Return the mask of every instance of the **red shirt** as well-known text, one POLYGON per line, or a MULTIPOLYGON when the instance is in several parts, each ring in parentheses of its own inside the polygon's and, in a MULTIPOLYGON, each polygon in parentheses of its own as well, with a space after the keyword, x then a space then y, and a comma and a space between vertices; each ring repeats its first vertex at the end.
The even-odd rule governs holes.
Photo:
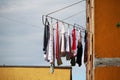
POLYGON ((75 27, 72 31, 72 50, 76 50, 76 32, 75 27))

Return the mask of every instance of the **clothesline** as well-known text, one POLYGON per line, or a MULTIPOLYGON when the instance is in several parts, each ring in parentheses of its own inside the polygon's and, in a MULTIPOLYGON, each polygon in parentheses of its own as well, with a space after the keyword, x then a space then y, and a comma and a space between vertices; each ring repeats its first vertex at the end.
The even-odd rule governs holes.
POLYGON ((52 74, 54 71, 55 61, 56 59, 56 61, 58 65, 58 66, 63 64, 62 61, 62 57, 66 57, 66 60, 69 60, 71 65, 71 66, 75 66, 77 63, 79 67, 82 65, 82 56, 83 52, 82 39, 82 35, 80 29, 84 29, 85 30, 84 33, 85 33, 84 38, 85 45, 84 52, 84 63, 88 62, 87 61, 87 33, 85 29, 81 26, 77 24, 72 25, 72 24, 67 23, 61 20, 48 16, 43 15, 42 18, 43 16, 44 32, 43 49, 44 53, 44 57, 45 61, 49 62, 50 64, 50 69, 52 74), (53 19, 56 21, 56 33, 54 36, 53 19), (65 27, 66 23, 68 25, 68 29, 67 34, 65 34, 66 32, 65 27), (57 23, 61 22, 62 23, 61 28, 61 33, 59 29, 59 24, 57 23), (70 35, 69 26, 73 26, 73 28, 71 33, 70 35), (78 30, 79 33, 76 34, 76 30, 78 30), (49 19, 51 19, 51 24, 48 22, 50 22, 49 19), (44 21, 45 18, 45 23, 44 21), (76 29, 77 28, 79 29, 76 29), (54 37, 55 36, 57 37, 54 37))
MULTIPOLYGON (((71 24, 63 21, 63 20, 58 19, 47 15, 43 15, 42 18, 43 23, 44 25, 44 20, 45 18, 44 17, 53 19, 60 22, 67 24, 70 26, 71 26, 75 27, 73 26, 77 27, 76 26, 71 24)), ((85 31, 85 28, 81 27, 83 26, 77 25, 78 26, 80 26, 76 28, 80 28, 80 27, 84 29, 85 31)))
POLYGON ((75 27, 75 28, 79 30, 79 29, 83 31, 83 32, 87 31, 87 33, 94 34, 92 32, 88 31, 82 26, 75 23, 74 25, 63 21, 63 20, 58 19, 47 15, 42 15, 42 23, 45 25, 44 21, 45 22, 44 20, 47 18, 50 18, 52 22, 53 19, 59 22, 61 22, 68 25, 69 26, 75 27))
POLYGON ((82 10, 78 12, 66 18, 65 18, 61 20, 66 20, 71 18, 75 16, 80 14, 81 12, 85 12, 87 10, 82 10))
MULTIPOLYGON (((81 66, 81 62, 82 52, 83 51, 82 46, 82 42, 81 40, 82 36, 80 31, 79 29, 78 37, 77 39, 75 27, 73 27, 72 32, 72 36, 70 36, 70 33, 68 28, 68 33, 69 34, 65 35, 65 30, 64 23, 61 30, 61 33, 59 33, 59 26, 57 21, 56 24, 56 40, 55 38, 54 31, 53 26, 49 25, 49 23, 47 19, 46 20, 44 30, 44 41, 43 39, 44 43, 43 48, 45 61, 50 62, 51 66, 52 64, 51 69, 53 68, 52 66, 54 65, 55 67, 55 58, 56 56, 57 64, 60 65, 62 64, 62 60, 61 57, 66 57, 66 60, 69 60, 71 65, 71 66, 75 66, 75 65, 77 62, 79 66, 81 66), (78 45, 76 42, 78 39, 78 45), (75 58, 77 55, 77 61, 75 58), (57 41, 54 41, 55 40, 57 41)), ((85 30, 85 35, 84 39, 85 43, 87 39, 86 38, 87 35, 85 30)), ((53 73, 53 70, 52 71, 53 73)))

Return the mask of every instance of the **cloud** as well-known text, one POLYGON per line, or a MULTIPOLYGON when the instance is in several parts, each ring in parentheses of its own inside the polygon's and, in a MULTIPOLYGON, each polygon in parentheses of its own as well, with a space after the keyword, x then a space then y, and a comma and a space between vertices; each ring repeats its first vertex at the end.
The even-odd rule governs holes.
POLYGON ((20 36, 16 35, 12 36, 13 35, 9 36, 11 35, 7 36, 8 35, 4 36, 6 35, 2 36, 0 34, 1 39, 0 37, 0 45, 1 43, 0 48, 0 65, 1 63, 4 64, 2 63, 6 64, 10 64, 10 65, 14 64, 18 65, 20 64, 24 65, 31 64, 36 64, 38 65, 43 64, 43 65, 47 63, 44 63, 42 48, 42 39, 44 39, 40 37, 42 37, 42 33, 41 35, 40 32, 33 32, 35 33, 31 32, 33 33, 18 35, 20 36))
POLYGON ((40 3, 44 1, 32 0, 11 0, 13 1, 7 0, 8 1, 3 1, 4 5, 3 3, 0 7, 0 13, 9 13, 16 12, 27 11, 40 8, 45 5, 40 3))
MULTIPOLYGON (((74 3, 75 1, 76 3, 76 0, 72 1, 74 0, 69 1, 71 0, 68 1, 60 0, 59 1, 55 0, 50 1, 48 0, 10 0, 12 1, 8 0, 3 0, 5 1, 1 1, 0 9, 0 13, 8 13, 21 12, 25 12, 30 11, 37 10, 41 12, 44 12, 46 14, 52 11, 62 8, 66 6, 74 3)), ((78 8, 75 8, 75 6, 72 7, 67 10, 68 9, 64 10, 62 10, 64 11, 61 13, 64 13, 65 10, 65 14, 67 12, 71 11, 75 10, 73 11, 77 11, 81 10, 82 7, 83 9, 83 5, 80 6, 80 8, 78 4, 78 8)))
POLYGON ((9 35, 10 36, 5 35, 7 36, 3 35, 5 36, 0 35, 1 39, 0 37, 0 41, 1 45, 0 46, 5 46, 3 45, 14 47, 16 46, 16 49, 18 45, 19 47, 21 47, 19 46, 24 47, 24 45, 30 47, 28 46, 39 47, 37 45, 41 46, 40 45, 40 43, 43 39, 43 35, 41 34, 39 33, 41 32, 35 32, 37 33, 33 33, 29 34, 31 33, 27 34, 17 35, 12 36, 11 34, 11 36, 9 35))
POLYGON ((0 13, 10 13, 19 12, 23 11, 21 12, 25 11, 25 12, 33 10, 46 10, 43 8, 49 9, 52 5, 53 7, 53 2, 55 4, 59 2, 55 0, 50 1, 46 0, 5 0, 3 1, 1 0, 0 11, 0 13))

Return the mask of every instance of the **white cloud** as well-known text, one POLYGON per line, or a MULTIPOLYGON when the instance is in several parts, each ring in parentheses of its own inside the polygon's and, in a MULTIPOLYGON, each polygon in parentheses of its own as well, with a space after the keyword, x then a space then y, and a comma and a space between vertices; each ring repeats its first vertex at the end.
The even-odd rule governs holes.
POLYGON ((44 7, 44 3, 42 4, 40 3, 44 1, 30 0, 14 0, 10 1, 6 1, 3 6, 2 4, 0 7, 0 13, 7 13, 18 12, 25 11, 34 10, 35 9, 42 8, 43 5, 44 7))

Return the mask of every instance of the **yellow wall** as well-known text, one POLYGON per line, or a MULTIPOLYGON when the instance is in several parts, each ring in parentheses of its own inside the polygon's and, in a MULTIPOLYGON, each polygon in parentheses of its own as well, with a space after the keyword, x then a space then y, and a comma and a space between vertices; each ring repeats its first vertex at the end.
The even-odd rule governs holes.
POLYGON ((42 67, 44 68, 38 67, 0 67, 0 80, 72 80, 70 79, 71 77, 70 78, 71 73, 71 69, 69 68, 55 68, 55 70, 53 74, 50 74, 50 70, 51 69, 47 68, 42 67))
POLYGON ((120 80, 120 67, 96 67, 95 70, 94 76, 95 74, 94 79, 97 80, 120 80))
POLYGON ((104 58, 104 57, 108 58, 113 57, 111 58, 116 57, 120 57, 120 26, 119 28, 117 27, 116 26, 117 23, 120 22, 120 0, 95 0, 94 5, 95 3, 95 16, 94 14, 95 22, 95 53, 96 57, 100 57, 104 58))

